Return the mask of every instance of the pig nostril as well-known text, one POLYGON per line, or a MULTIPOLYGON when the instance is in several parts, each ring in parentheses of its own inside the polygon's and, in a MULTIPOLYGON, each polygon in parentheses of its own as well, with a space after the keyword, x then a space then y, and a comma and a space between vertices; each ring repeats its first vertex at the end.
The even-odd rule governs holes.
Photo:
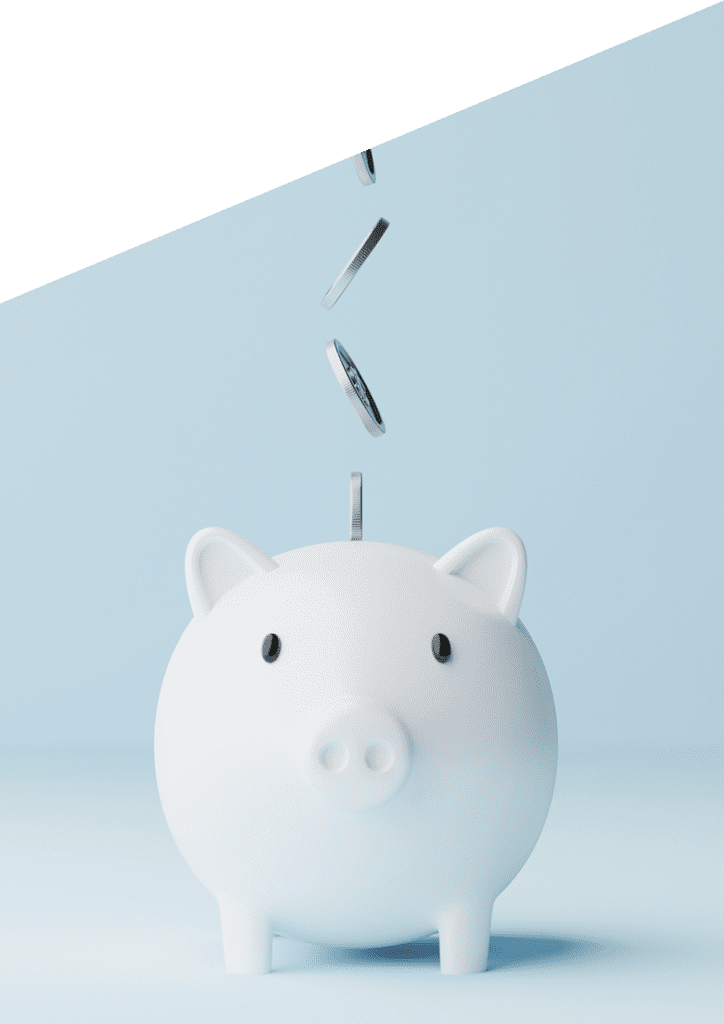
POLYGON ((296 748, 302 777, 323 801, 343 811, 366 811, 386 802, 403 786, 409 773, 412 754, 404 727, 387 708, 362 698, 354 700, 342 698, 330 702, 310 714, 304 740, 296 748))
POLYGON ((324 745, 319 752, 318 759, 323 768, 330 772, 335 773, 343 771, 346 767, 349 761, 349 754, 347 748, 344 743, 332 741, 324 745))
POLYGON ((391 745, 384 740, 380 740, 373 743, 368 746, 365 752, 365 763, 370 770, 377 773, 386 773, 392 766, 395 759, 394 751, 391 745))

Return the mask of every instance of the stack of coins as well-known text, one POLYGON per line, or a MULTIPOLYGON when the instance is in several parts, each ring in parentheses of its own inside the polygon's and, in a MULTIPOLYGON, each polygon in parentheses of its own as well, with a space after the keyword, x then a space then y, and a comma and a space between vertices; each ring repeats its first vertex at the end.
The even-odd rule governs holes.
MULTIPOLYGON (((333 371, 356 413, 372 437, 382 436, 386 429, 378 408, 360 372, 343 346, 335 339, 326 344, 326 353, 333 371)), ((339 274, 322 300, 322 305, 329 310, 333 307, 389 227, 389 223, 385 218, 380 218, 339 274)), ((362 540, 362 474, 354 471, 351 475, 350 496, 350 540, 362 540)), ((375 184, 376 176, 372 150, 367 150, 353 157, 356 170, 362 185, 375 184)))

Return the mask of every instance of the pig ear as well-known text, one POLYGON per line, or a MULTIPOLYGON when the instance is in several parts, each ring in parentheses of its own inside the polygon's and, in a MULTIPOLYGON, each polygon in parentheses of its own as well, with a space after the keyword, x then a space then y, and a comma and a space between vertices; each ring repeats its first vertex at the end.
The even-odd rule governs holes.
POLYGON ((434 563, 434 568, 457 576, 482 589, 491 597, 503 616, 515 625, 522 600, 526 576, 526 555, 522 541, 514 532, 505 528, 498 527, 487 529, 473 535, 456 546, 434 563))
POLYGON ((207 528, 197 532, 188 544, 185 559, 185 572, 188 593, 194 617, 204 618, 225 593, 251 575, 259 572, 270 571, 278 568, 278 563, 249 541, 230 531, 222 528, 207 528))

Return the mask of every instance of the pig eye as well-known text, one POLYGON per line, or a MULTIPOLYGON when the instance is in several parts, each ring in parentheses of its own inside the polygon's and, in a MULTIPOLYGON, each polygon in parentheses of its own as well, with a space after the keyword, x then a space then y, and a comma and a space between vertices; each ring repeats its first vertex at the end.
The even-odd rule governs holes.
POLYGON ((437 632, 432 639, 431 645, 433 654, 436 660, 441 663, 447 662, 451 655, 451 647, 450 642, 447 636, 437 632))
POLYGON ((270 663, 274 662, 279 657, 281 643, 278 635, 274 633, 270 633, 264 639, 262 647, 262 655, 265 662, 270 663))

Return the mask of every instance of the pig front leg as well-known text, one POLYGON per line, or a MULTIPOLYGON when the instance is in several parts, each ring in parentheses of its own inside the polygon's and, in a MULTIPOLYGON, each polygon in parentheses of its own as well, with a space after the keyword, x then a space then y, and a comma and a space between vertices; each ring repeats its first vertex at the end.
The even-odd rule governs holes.
POLYGON ((218 900, 220 909, 225 965, 227 972, 239 974, 262 974, 271 972, 273 931, 270 923, 265 915, 255 910, 250 910, 234 897, 220 896, 218 900))
POLYGON ((446 908, 440 915, 438 927, 439 931, 440 960, 441 972, 447 974, 470 974, 486 971, 489 946, 492 909, 492 902, 485 900, 473 902, 462 902, 446 908))

